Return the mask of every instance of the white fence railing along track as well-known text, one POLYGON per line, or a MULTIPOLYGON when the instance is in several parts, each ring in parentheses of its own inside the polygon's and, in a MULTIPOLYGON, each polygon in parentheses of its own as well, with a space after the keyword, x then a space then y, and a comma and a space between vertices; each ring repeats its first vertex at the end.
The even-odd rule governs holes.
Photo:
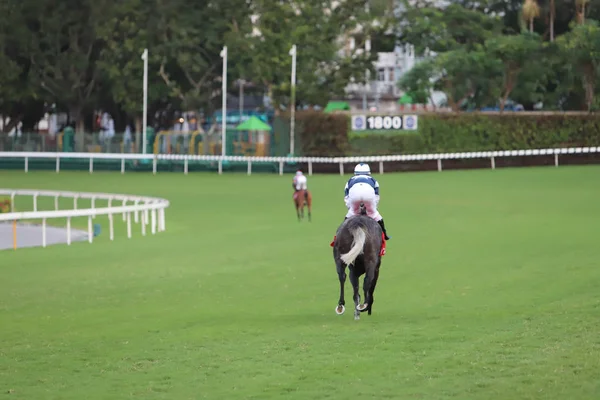
POLYGON ((5 189, 0 189, 0 196, 10 196, 11 204, 11 212, 0 214, 0 222, 13 222, 13 247, 17 248, 16 237, 17 221, 42 220, 42 246, 46 248, 46 237, 47 219, 66 218, 67 244, 71 245, 71 218, 87 217, 88 227, 87 231, 89 244, 93 242, 93 220, 98 216, 108 215, 110 241, 114 240, 114 216, 120 214, 127 225, 127 237, 132 238, 132 214, 134 223, 141 222, 141 232, 145 237, 148 224, 152 234, 165 231, 166 227, 165 209, 169 206, 169 201, 160 198, 108 193, 97 193, 39 190, 5 189), (31 196, 33 200, 33 211, 18 211, 17 196, 31 196), (38 197, 50 197, 54 199, 54 210, 38 210, 38 197), (59 209, 60 198, 73 198, 73 209, 59 209), (91 208, 79 208, 78 199, 90 200, 91 208), (96 207, 96 200, 102 200, 108 203, 107 207, 96 207), (120 205, 113 205, 113 203, 120 203, 120 205))
POLYGON ((121 174, 126 173, 126 161, 143 161, 152 162, 153 175, 157 173, 159 161, 171 161, 182 162, 184 175, 189 173, 189 162, 217 162, 219 175, 223 173, 224 162, 247 163, 247 174, 252 175, 252 164, 271 163, 278 164, 279 175, 283 175, 285 163, 302 163, 308 166, 308 174, 313 175, 313 164, 338 164, 340 174, 344 175, 344 164, 362 162, 377 163, 379 173, 384 174, 384 162, 437 161, 437 170, 442 172, 444 160, 480 159, 489 159, 491 169, 496 169, 496 159, 510 157, 553 156, 555 166, 559 166, 559 156, 566 155, 600 153, 600 147, 582 147, 514 150, 471 152, 450 152, 444 153, 399 155, 336 157, 259 157, 237 156, 199 155, 146 154, 114 153, 73 153, 51 152, 0 152, 0 166, 3 159, 24 159, 24 171, 29 172, 29 159, 55 159, 56 173, 60 172, 61 159, 79 159, 89 160, 89 172, 94 173, 94 160, 121 160, 121 174))

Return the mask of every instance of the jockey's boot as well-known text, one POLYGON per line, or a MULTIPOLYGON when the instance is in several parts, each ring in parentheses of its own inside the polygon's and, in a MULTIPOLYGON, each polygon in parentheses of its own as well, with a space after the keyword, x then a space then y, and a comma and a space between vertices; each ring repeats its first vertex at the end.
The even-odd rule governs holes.
POLYGON ((387 234, 385 226, 383 219, 377 221, 380 226, 381 227, 384 234, 384 236, 385 240, 389 240, 390 238, 387 234))

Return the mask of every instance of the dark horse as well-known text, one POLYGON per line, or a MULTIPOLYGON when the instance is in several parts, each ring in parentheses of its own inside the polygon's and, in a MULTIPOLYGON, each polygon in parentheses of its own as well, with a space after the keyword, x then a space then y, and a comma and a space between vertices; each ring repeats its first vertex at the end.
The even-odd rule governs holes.
POLYGON ((309 190, 300 189, 302 190, 295 191, 293 198, 297 214, 298 221, 300 222, 304 217, 304 207, 307 206, 308 210, 308 217, 309 223, 311 220, 312 196, 309 190))
POLYGON ((350 217, 338 228, 333 245, 333 252, 340 283, 340 296, 336 312, 340 316, 345 310, 344 288, 346 277, 346 265, 349 270, 351 283, 354 291, 353 296, 355 307, 354 316, 355 320, 360 319, 360 312, 368 311, 370 316, 374 300, 374 293, 379 274, 383 241, 381 228, 377 222, 365 215, 364 208, 361 208, 361 215, 350 217), (363 285, 365 303, 360 305, 359 278, 365 273, 363 285))

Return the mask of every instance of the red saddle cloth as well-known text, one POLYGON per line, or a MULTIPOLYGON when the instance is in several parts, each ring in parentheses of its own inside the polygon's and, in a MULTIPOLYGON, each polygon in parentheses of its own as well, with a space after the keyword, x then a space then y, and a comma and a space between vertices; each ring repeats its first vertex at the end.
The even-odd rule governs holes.
MULTIPOLYGON (((380 256, 382 256, 386 254, 386 243, 385 236, 382 232, 382 244, 380 250, 380 256)), ((331 247, 334 247, 336 237, 334 234, 334 238, 333 240, 330 244, 331 247)))

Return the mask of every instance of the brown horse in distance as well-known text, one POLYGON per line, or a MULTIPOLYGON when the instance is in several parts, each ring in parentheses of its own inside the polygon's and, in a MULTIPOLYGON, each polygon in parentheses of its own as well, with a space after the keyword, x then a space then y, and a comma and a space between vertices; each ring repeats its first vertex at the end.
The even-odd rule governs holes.
POLYGON ((304 207, 307 206, 308 208, 308 217, 309 223, 311 220, 312 196, 310 191, 302 189, 294 192, 293 198, 297 214, 298 220, 299 222, 303 220, 304 216, 304 207))

